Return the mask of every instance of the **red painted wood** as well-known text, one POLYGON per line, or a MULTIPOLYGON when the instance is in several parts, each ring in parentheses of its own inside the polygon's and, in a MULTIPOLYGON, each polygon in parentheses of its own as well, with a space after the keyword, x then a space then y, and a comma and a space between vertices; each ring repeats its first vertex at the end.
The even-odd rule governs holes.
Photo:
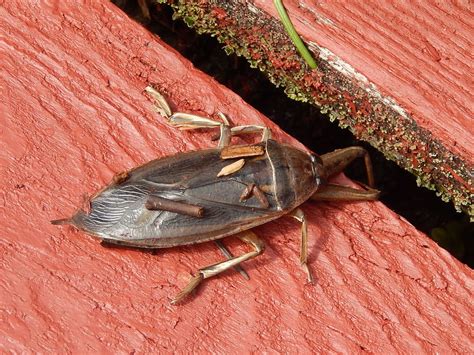
MULTIPOLYGON (((307 0, 285 0, 284 4, 297 31, 307 43, 314 43, 327 49, 369 80, 385 96, 392 97, 422 127, 427 129, 449 149, 472 166, 474 162, 474 126, 471 121, 474 116, 474 98, 472 93, 474 65, 474 48, 473 44, 474 30, 470 5, 465 1, 451 2, 445 1, 405 2, 395 1, 372 2, 355 0, 340 2, 325 0, 316 2, 307 0)), ((277 13, 272 1, 255 0, 254 5, 277 18, 277 13)))
MULTIPOLYGON (((236 124, 257 123, 271 126, 278 140, 298 144, 234 94, 197 70, 173 50, 135 24, 109 2, 54 2, 35 4, 11 1, 0 7, 0 54, 1 70, 0 209, 0 349, 16 351, 67 352, 156 352, 160 351, 225 352, 274 350, 284 352, 334 351, 347 352, 469 352, 472 348, 472 313, 473 271, 461 264, 381 203, 333 204, 305 204, 310 236, 310 266, 316 278, 315 285, 304 285, 305 274, 298 265, 299 226, 292 219, 281 219, 255 230, 268 244, 263 256, 245 264, 252 280, 246 281, 232 271, 206 283, 189 302, 177 307, 169 305, 169 297, 185 285, 194 269, 222 258, 213 243, 158 251, 154 254, 130 250, 102 248, 97 241, 72 228, 52 226, 48 220, 69 215, 81 204, 83 193, 91 194, 109 181, 115 173, 157 157, 180 151, 210 146, 209 134, 181 132, 166 125, 164 119, 151 110, 151 101, 141 92, 150 81, 167 94, 175 109, 215 117, 218 110, 227 113, 236 124)), ((245 250, 234 238, 228 242, 234 253, 245 250)))

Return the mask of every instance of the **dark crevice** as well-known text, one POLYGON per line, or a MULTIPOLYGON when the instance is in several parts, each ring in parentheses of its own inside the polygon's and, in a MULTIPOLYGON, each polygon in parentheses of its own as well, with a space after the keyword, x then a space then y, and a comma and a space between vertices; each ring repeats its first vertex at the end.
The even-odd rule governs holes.
MULTIPOLYGON (((251 68, 246 59, 232 55, 226 55, 220 43, 214 38, 208 35, 199 35, 181 21, 172 21, 173 10, 165 5, 155 5, 150 10, 151 19, 145 19, 136 1, 121 0, 118 5, 126 12, 191 61, 195 66, 238 94, 247 102, 272 120, 283 129, 315 152, 322 154, 336 149, 354 145, 360 145, 368 149, 373 161, 377 188, 382 191, 381 200, 390 208, 408 220, 418 229, 429 235, 461 261, 474 267, 474 224, 468 222, 468 217, 456 212, 452 204, 444 203, 434 192, 417 186, 415 177, 386 158, 379 152, 364 142, 358 140, 347 130, 342 129, 332 122, 314 106, 289 99, 281 88, 276 88, 259 70, 251 68)), ((345 171, 348 176, 356 180, 365 181, 365 172, 362 164, 355 164, 345 171)))

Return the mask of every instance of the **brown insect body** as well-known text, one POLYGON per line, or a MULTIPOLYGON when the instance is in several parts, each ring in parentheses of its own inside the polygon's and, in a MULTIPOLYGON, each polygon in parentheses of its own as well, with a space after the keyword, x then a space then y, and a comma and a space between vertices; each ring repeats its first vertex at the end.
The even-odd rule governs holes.
POLYGON ((308 282, 312 282, 312 276, 307 264, 308 258, 308 227, 303 211, 297 207, 307 200, 348 201, 377 200, 380 191, 373 189, 374 181, 370 158, 366 150, 360 147, 349 147, 318 156, 272 140, 270 131, 266 126, 250 125, 231 127, 225 115, 219 114, 222 122, 186 113, 172 113, 165 99, 153 88, 147 87, 147 92, 153 94, 163 115, 167 117, 171 125, 184 129, 219 128, 220 134, 218 148, 182 153, 152 161, 129 171, 117 175, 109 185, 95 195, 89 202, 87 211, 81 210, 70 218, 52 221, 53 224, 71 224, 109 243, 142 248, 165 248, 214 240, 227 259, 199 269, 182 291, 173 299, 172 303, 179 302, 192 292, 204 279, 212 277, 232 267, 248 278, 240 264, 261 254, 265 243, 249 230, 287 214, 301 223, 301 239, 300 262, 307 275, 308 282), (345 167, 357 158, 364 158, 369 185, 365 190, 325 183, 325 179, 343 171, 345 167), (251 247, 251 251, 234 257, 219 240, 234 234, 251 247), (231 146, 231 136, 262 133, 261 142, 255 145, 231 146))
POLYGON ((144 248, 162 248, 196 243, 223 238, 265 223, 286 214, 311 197, 319 187, 323 173, 321 158, 290 146, 281 144, 271 139, 256 145, 264 147, 264 155, 246 158, 245 165, 241 169, 228 175, 217 177, 219 170, 240 158, 222 160, 221 153, 224 148, 209 149, 183 153, 155 160, 134 169, 109 185, 91 200, 89 214, 81 210, 70 219, 70 223, 83 230, 108 242, 118 244, 144 248), (202 218, 183 213, 177 213, 166 210, 150 209, 149 197, 156 197, 203 208, 202 218), (241 200, 242 192, 253 183, 265 196, 250 195, 246 200, 241 200), (268 201, 267 206, 262 206, 262 197, 268 201))

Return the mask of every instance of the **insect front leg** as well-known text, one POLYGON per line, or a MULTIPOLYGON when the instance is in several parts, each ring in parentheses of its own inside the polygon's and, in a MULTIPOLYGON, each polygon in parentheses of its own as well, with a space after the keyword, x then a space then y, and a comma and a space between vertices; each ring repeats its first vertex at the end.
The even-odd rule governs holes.
POLYGON ((364 148, 356 146, 348 147, 349 148, 339 149, 334 151, 320 156, 321 157, 326 175, 329 177, 341 172, 353 161, 358 158, 363 157, 366 169, 368 179, 368 183, 370 187, 375 187, 372 165, 370 157, 368 153, 364 148))
POLYGON ((351 163, 355 159, 364 157, 364 160, 369 186, 364 186, 366 190, 358 190, 350 187, 332 184, 328 184, 319 188, 310 199, 322 201, 358 201, 377 200, 380 193, 380 191, 374 189, 374 181, 372 165, 370 157, 367 151, 361 147, 354 146, 343 149, 339 149, 321 156, 323 162, 324 172, 327 177, 330 177, 343 171, 345 167, 351 163))
POLYGON ((313 279, 312 275, 307 264, 308 254, 308 237, 307 224, 304 213, 300 208, 294 210, 288 215, 298 220, 301 224, 301 239, 300 256, 300 260, 301 264, 307 275, 307 279, 308 283, 312 283, 313 279))
POLYGON ((178 303, 190 294, 203 280, 214 276, 249 259, 256 257, 264 251, 265 246, 262 240, 260 240, 252 231, 244 231, 239 236, 240 239, 251 246, 254 250, 252 251, 225 261, 221 262, 199 269, 196 275, 192 277, 187 286, 173 299, 171 303, 174 304, 178 303))
POLYGON ((366 190, 362 190, 351 188, 351 187, 333 184, 328 184, 318 189, 311 197, 312 200, 321 201, 370 201, 377 200, 380 194, 380 191, 366 186, 366 190))

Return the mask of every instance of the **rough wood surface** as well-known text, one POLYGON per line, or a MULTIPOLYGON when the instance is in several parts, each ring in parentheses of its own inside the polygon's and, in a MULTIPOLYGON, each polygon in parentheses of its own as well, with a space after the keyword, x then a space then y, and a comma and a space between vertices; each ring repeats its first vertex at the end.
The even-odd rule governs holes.
MULTIPOLYGON (((251 123, 271 125, 268 120, 222 86, 217 84, 106 1, 29 3, 10 1, 0 6, 1 117, 0 170, 0 351, 95 353, 180 351, 185 352, 320 352, 335 351, 347 353, 371 352, 432 353, 471 352, 473 347, 472 311, 473 273, 379 202, 350 204, 310 203, 304 206, 310 229, 310 266, 316 278, 314 285, 304 285, 305 274, 298 264, 299 225, 290 219, 281 219, 255 230, 268 244, 263 256, 245 264, 252 280, 246 281, 232 271, 204 284, 190 301, 178 307, 169 305, 169 295, 174 295, 187 281, 196 268, 222 258, 213 243, 149 253, 125 249, 106 249, 93 239, 69 227, 50 226, 49 220, 70 215, 82 203, 83 193, 92 194, 112 179, 114 174, 154 158, 180 151, 210 146, 211 133, 180 132, 166 124, 164 119, 154 112, 142 89, 151 82, 167 95, 175 109, 213 117, 221 110, 239 124, 251 123)), ((276 138, 292 144, 299 144, 272 125, 276 138)), ((234 238, 226 242, 236 254, 245 250, 234 238)))
POLYGON ((431 189, 437 189, 444 201, 452 200, 457 208, 465 210, 474 218, 474 124, 474 98, 472 92, 474 66, 473 43, 474 33, 471 6, 468 2, 368 2, 353 0, 336 3, 329 1, 285 0, 284 4, 296 29, 313 52, 319 68, 311 71, 297 53, 280 23, 273 1, 259 0, 245 1, 233 0, 197 1, 171 1, 178 15, 199 31, 215 34, 225 45, 227 50, 243 55, 253 64, 265 72, 276 84, 285 85, 288 96, 311 102, 325 111, 343 127, 347 127, 359 138, 367 141, 401 166, 415 174, 420 184, 431 189))

